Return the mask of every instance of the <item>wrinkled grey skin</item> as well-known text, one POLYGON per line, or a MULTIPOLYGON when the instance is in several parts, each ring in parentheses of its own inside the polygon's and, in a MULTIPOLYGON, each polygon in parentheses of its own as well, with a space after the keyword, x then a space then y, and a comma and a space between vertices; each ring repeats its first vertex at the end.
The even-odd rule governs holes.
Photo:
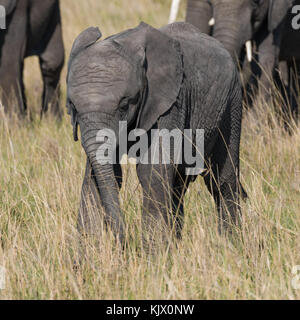
POLYGON ((44 85, 43 96, 42 109, 41 113, 46 112, 48 108, 59 117, 61 116, 61 110, 59 106, 59 83, 60 73, 64 63, 64 49, 62 37, 61 22, 59 6, 59 0, 0 0, 0 5, 5 5, 7 17, 6 24, 6 30, 0 30, 0 83, 2 102, 6 112, 10 111, 11 99, 16 98, 21 115, 25 115, 27 107, 23 81, 23 73, 24 59, 29 56, 38 55, 44 85))
MULTIPOLYGON (((251 64, 255 77, 260 78, 260 86, 268 99, 271 84, 270 79, 277 76, 276 72, 280 61, 287 61, 289 73, 294 65, 293 59, 295 59, 296 70, 299 75, 299 70, 300 49, 299 45, 300 39, 300 33, 292 29, 291 24, 292 19, 291 10, 292 5, 296 4, 300 4, 299 0, 221 0, 189 0, 187 6, 187 13, 186 20, 196 26, 204 33, 210 33, 221 42, 233 57, 243 60, 245 52, 243 50, 245 42, 252 39, 256 44, 258 54, 256 57, 263 70, 259 67, 255 61, 251 64), (207 25, 212 16, 215 18, 215 25, 212 29, 207 25)), ((298 82, 293 81, 289 81, 289 86, 292 90, 296 88, 298 82)), ((293 112, 296 112, 296 104, 292 103, 294 109, 293 112)), ((292 80, 291 73, 288 79, 292 80)))
MULTIPOLYGON (((128 121, 128 131, 133 128, 142 128, 148 132, 152 128, 181 129, 187 128, 198 129, 205 129, 205 160, 212 164, 212 172, 204 177, 206 185, 213 196, 218 207, 221 220, 228 221, 230 215, 235 221, 239 208, 239 151, 242 110, 241 88, 237 70, 228 52, 214 39, 202 34, 190 24, 182 23, 171 24, 158 30, 142 22, 138 27, 131 29, 102 41, 96 41, 102 36, 98 28, 89 28, 79 35, 75 41, 70 56, 67 81, 68 91, 67 104, 74 128, 74 137, 77 141, 77 123, 80 127, 82 145, 87 155, 86 171, 83 183, 78 223, 81 233, 94 233, 101 202, 106 214, 105 219, 123 242, 125 235, 124 218, 120 208, 118 192, 122 182, 122 174, 120 165, 100 165, 96 158, 96 153, 101 143, 96 141, 96 134, 101 129, 108 128, 114 131, 118 137, 118 121, 128 121), (90 211, 88 204, 93 207, 90 211)), ((137 164, 137 172, 143 191, 143 209, 142 222, 145 236, 149 230, 151 239, 151 229, 155 230, 159 227, 176 225, 177 236, 180 237, 183 214, 183 197, 189 184, 197 176, 185 176, 185 165, 155 165, 137 164)))

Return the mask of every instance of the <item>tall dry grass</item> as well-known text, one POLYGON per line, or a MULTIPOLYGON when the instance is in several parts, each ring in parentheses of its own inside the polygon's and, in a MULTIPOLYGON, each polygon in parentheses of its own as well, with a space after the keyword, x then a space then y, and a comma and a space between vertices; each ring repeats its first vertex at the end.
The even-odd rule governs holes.
MULTIPOLYGON (((31 122, 8 119, 1 112, 0 129, 0 264, 6 268, 6 288, 0 291, 0 298, 5 299, 280 299, 300 299, 300 291, 292 287, 292 267, 300 264, 300 133, 297 127, 291 136, 282 130, 271 107, 261 103, 256 104, 255 111, 250 111, 244 116, 241 146, 241 178, 249 197, 248 202, 242 203, 243 219, 241 230, 230 239, 217 233, 217 213, 213 202, 200 177, 192 185, 185 199, 185 222, 182 241, 168 252, 162 250, 151 263, 140 251, 141 194, 133 166, 125 167, 125 179, 121 194, 122 208, 126 217, 130 246, 124 251, 120 251, 115 245, 110 233, 104 234, 99 247, 87 239, 87 258, 77 272, 72 269, 77 250, 76 221, 85 162, 85 156, 79 143, 73 141, 69 118, 66 114, 60 126, 50 116, 40 121, 37 116, 40 102, 39 94, 42 88, 36 59, 29 59, 26 63, 25 81, 29 97, 29 105, 35 119, 31 122)), ((68 56, 73 40, 80 31, 91 25, 98 25, 105 36, 136 25, 142 20, 157 27, 167 23, 171 0, 113 0, 109 1, 89 0, 61 0, 65 47, 68 56)), ((66 67, 62 75, 64 96, 66 67)), ((184 15, 184 2, 179 16, 180 20, 184 15)))

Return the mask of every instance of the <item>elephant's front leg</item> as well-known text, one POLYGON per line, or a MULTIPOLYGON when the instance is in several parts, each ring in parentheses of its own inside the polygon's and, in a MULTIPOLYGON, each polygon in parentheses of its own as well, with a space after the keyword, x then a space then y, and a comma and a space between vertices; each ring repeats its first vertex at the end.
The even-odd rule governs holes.
POLYGON ((154 252, 159 248, 159 244, 166 243, 171 234, 170 229, 173 229, 174 220, 171 213, 172 207, 172 200, 174 177, 174 169, 172 165, 166 165, 162 164, 158 165, 145 164, 137 164, 137 174, 143 190, 143 209, 142 218, 143 240, 143 245, 146 251, 150 252, 154 252))
POLYGON ((0 101, 4 108, 5 113, 15 112, 20 115, 20 118, 25 118, 27 110, 27 106, 24 86, 23 79, 23 62, 19 62, 14 61, 13 63, 17 65, 17 70, 4 70, 4 72, 0 70, 0 101), (5 76, 3 74, 2 76, 3 72, 5 76))
MULTIPOLYGON (((27 107, 23 79, 23 59, 25 52, 26 41, 25 40, 20 43, 18 41, 17 45, 13 46, 14 42, 11 40, 7 40, 8 44, 2 46, 0 54, 0 101, 2 104, 6 113, 16 112, 23 118, 26 114, 27 107)), ((10 34, 8 34, 6 38, 10 39, 10 34)))

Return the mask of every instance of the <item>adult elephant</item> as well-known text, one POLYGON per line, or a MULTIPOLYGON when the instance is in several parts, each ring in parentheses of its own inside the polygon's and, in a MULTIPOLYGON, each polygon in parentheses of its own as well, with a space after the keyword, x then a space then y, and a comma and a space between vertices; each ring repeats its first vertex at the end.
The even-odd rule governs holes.
POLYGON ((47 112, 48 108, 59 117, 61 116, 61 110, 59 106, 59 83, 60 75, 64 62, 64 49, 62 36, 60 10, 58 0, 0 0, 0 5, 3 5, 6 10, 6 30, 0 30, 0 86, 2 102, 6 111, 10 111, 12 103, 16 99, 20 111, 23 116, 26 112, 27 107, 23 81, 23 73, 24 59, 29 56, 36 55, 39 57, 40 66, 44 85, 42 107, 41 113, 47 112))
MULTIPOLYGON (((292 14, 291 9, 293 5, 300 4, 299 0, 202 0, 188 0, 186 20, 196 26, 204 33, 210 33, 221 42, 234 58, 243 60, 244 46, 248 41, 255 41, 258 53, 257 57, 257 61, 253 61, 252 68, 255 74, 260 80, 259 85, 268 100, 271 84, 270 80, 276 76, 280 61, 286 61, 288 65, 289 75, 289 87, 293 93, 290 101, 292 106, 292 112, 297 114, 297 103, 295 103, 295 92, 298 87, 298 77, 300 74, 300 49, 299 45, 300 39, 300 33, 292 28, 292 14), (214 27, 209 26, 209 21, 214 17, 214 27), (296 77, 292 75, 292 71, 296 66, 296 77)), ((251 58, 250 48, 248 46, 248 58, 251 58)))
MULTIPOLYGON (((118 189, 121 185, 121 169, 117 161, 112 164, 104 162, 100 152, 104 142, 98 134, 103 130, 112 131, 116 136, 116 144, 108 143, 107 154, 119 153, 124 144, 119 137, 125 134, 119 130, 119 121, 126 121, 126 130, 138 128, 147 136, 146 148, 139 151, 144 155, 153 148, 147 142, 152 139, 152 129, 179 130, 181 138, 185 128, 192 129, 193 135, 191 140, 196 146, 195 137, 196 129, 204 129, 205 161, 211 165, 211 170, 204 177, 206 185, 213 196, 217 205, 222 226, 231 219, 236 220, 239 208, 239 151, 242 110, 241 87, 237 69, 230 55, 215 39, 199 33, 198 29, 189 24, 183 23, 171 24, 158 30, 142 22, 138 27, 123 32, 99 42, 101 34, 98 28, 90 28, 82 32, 75 41, 70 55, 67 82, 67 104, 74 128, 74 137, 77 141, 77 124, 80 126, 82 144, 87 156, 86 172, 83 183, 78 225, 81 232, 94 232, 95 226, 101 202, 106 214, 106 221, 123 241, 125 231, 124 218, 121 212, 118 196, 118 189)), ((180 237, 181 226, 183 215, 183 197, 190 182, 196 178, 197 173, 190 174, 186 172, 187 161, 175 165, 173 152, 171 152, 171 162, 162 164, 162 159, 155 164, 151 161, 139 161, 137 165, 137 174, 143 189, 143 212, 142 221, 144 232, 151 238, 144 243, 152 243, 158 229, 176 225, 177 236, 180 237)), ((169 147, 172 151, 175 147, 175 142, 169 147)), ((184 155, 187 149, 179 149, 184 155)))

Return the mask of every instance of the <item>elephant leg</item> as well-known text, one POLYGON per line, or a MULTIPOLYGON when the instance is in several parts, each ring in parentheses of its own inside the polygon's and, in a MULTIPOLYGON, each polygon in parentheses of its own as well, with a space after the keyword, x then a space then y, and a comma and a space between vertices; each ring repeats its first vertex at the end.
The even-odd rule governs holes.
POLYGON ((260 75, 260 80, 258 83, 259 92, 262 93, 264 99, 267 103, 271 97, 271 92, 272 84, 274 76, 274 72, 278 65, 278 54, 279 56, 278 48, 274 45, 273 41, 273 37, 271 33, 261 42, 258 48, 259 56, 258 67, 261 70, 260 75))
POLYGON ((27 111, 27 103, 25 93, 25 88, 23 80, 23 62, 21 62, 18 71, 14 73, 14 72, 9 76, 5 78, 6 83, 3 85, 1 85, 2 93, 2 103, 4 107, 5 112, 9 112, 13 111, 17 112, 21 118, 25 118, 27 111))
POLYGON ((0 59, 0 91, 1 101, 4 108, 5 113, 9 113, 13 111, 17 112, 22 118, 26 115, 27 108, 23 78, 23 69, 24 67, 23 60, 19 60, 19 57, 14 56, 13 52, 9 53, 5 51, 6 52, 2 52, 2 56, 0 59), (7 66, 12 66, 8 70, 7 66))
POLYGON ((43 98, 41 115, 49 110, 53 114, 60 119, 62 115, 62 111, 59 104, 60 96, 60 92, 59 83, 60 75, 64 62, 64 48, 62 39, 62 35, 61 24, 57 23, 55 27, 54 31, 47 43, 45 48, 39 57, 41 71, 44 85, 43 92, 43 98))
POLYGON ((23 118, 26 114, 26 108, 27 110, 23 80, 23 70, 27 44, 27 15, 23 14, 28 6, 27 1, 20 1, 12 14, 7 17, 7 30, 0 30, 0 95, 3 106, 6 113, 16 112, 23 118))
POLYGON ((220 233, 230 231, 232 226, 238 223, 240 215, 239 195, 246 199, 247 195, 240 183, 239 178, 239 151, 241 124, 241 108, 238 108, 236 104, 240 104, 239 99, 233 104, 233 106, 230 111, 230 116, 224 122, 224 128, 220 133, 212 152, 210 159, 211 168, 208 175, 204 177, 206 186, 213 196, 218 209, 219 217, 219 229, 220 233))
POLYGON ((23 79, 24 65, 24 59, 20 64, 19 79, 18 83, 16 85, 16 89, 18 93, 17 95, 18 99, 18 103, 20 111, 21 117, 25 117, 27 112, 27 101, 25 93, 25 88, 23 79))
POLYGON ((151 252, 157 249, 158 240, 161 240, 164 244, 166 242, 168 234, 173 227, 174 221, 171 213, 172 207, 172 197, 174 181, 174 167, 171 165, 160 164, 156 165, 146 164, 137 164, 137 174, 143 190, 143 208, 142 219, 143 239, 143 243, 145 250, 151 252))
MULTIPOLYGON (((237 222, 238 204, 239 204, 237 195, 238 191, 238 184, 236 183, 237 177, 235 171, 230 163, 229 156, 222 160, 216 159, 217 155, 210 160, 215 163, 213 163, 210 169, 210 173, 204 177, 205 183, 209 191, 213 197, 217 207, 219 216, 219 232, 227 231, 231 231, 231 226, 237 222)), ((222 152, 226 151, 223 148, 222 152)))
POLYGON ((299 60, 295 60, 293 61, 289 61, 288 63, 289 79, 289 89, 290 87, 289 98, 288 108, 285 112, 287 116, 287 118, 289 122, 293 119, 297 122, 298 114, 298 98, 300 90, 299 84, 300 70, 300 62, 299 60))
POLYGON ((173 198, 172 207, 174 219, 175 226, 175 230, 177 239, 181 239, 184 219, 184 197, 189 185, 190 181, 189 177, 179 173, 176 173, 173 192, 173 198))

